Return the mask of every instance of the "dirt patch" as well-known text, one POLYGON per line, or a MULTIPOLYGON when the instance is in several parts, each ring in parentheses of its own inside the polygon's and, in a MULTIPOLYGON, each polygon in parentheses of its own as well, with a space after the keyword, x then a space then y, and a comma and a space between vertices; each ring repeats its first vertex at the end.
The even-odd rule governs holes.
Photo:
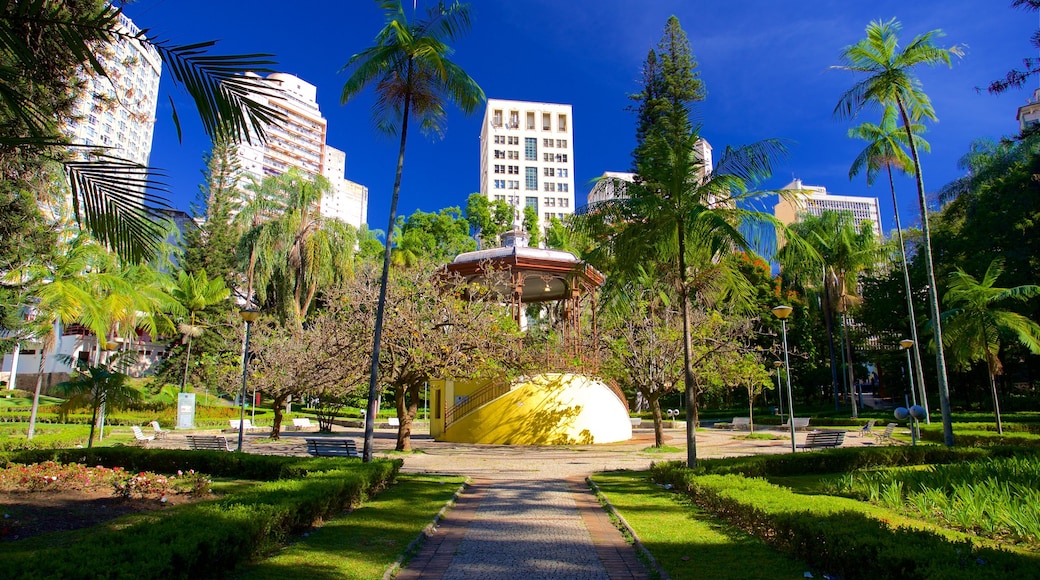
POLYGON ((95 490, 43 492, 0 492, 0 541, 15 541, 47 533, 92 527, 126 514, 165 509, 173 505, 193 502, 203 498, 193 498, 187 495, 168 495, 166 503, 157 498, 123 498, 112 495, 111 491, 95 490))

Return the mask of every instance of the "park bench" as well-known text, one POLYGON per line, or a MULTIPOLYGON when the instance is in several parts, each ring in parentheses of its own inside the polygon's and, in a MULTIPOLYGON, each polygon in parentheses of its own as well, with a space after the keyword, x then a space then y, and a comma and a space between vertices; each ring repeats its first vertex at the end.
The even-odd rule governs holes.
POLYGON ((872 431, 876 423, 876 419, 871 419, 861 428, 857 432, 859 437, 869 434, 870 435, 874 435, 872 431))
POLYGON ((309 428, 314 427, 309 418, 304 417, 302 418, 292 418, 292 424, 291 429, 297 431, 305 428, 309 428))
POLYGON ((135 425, 131 427, 136 441, 143 445, 147 444, 148 441, 152 441, 155 437, 150 435, 145 435, 142 431, 141 427, 135 425))
MULTIPOLYGON (((235 419, 230 419, 229 424, 232 431, 239 431, 240 421, 235 419)), ((247 432, 254 428, 249 419, 242 419, 241 424, 247 432)))
POLYGON ((799 418, 795 417, 795 418, 790 419, 781 426, 784 428, 789 429, 792 420, 794 423, 794 428, 797 430, 803 430, 808 428, 809 424, 811 418, 808 417, 804 418, 799 418))
POLYGON ((354 441, 349 439, 308 438, 306 440, 308 451, 311 455, 322 457, 327 456, 352 457, 359 457, 356 445, 354 441))
POLYGON ((400 427, 400 421, 398 417, 388 417, 387 422, 389 427, 394 428, 400 427))
POLYGON ((745 429, 750 429, 751 421, 751 417, 734 417, 729 425, 730 430, 745 429))
POLYGON ((188 435, 186 437, 192 450, 204 450, 227 451, 231 451, 226 437, 220 436, 188 435))
POLYGON ((162 429, 158 421, 151 421, 150 424, 153 430, 153 434, 156 439, 164 439, 168 433, 168 431, 162 429))
POLYGON ((877 440, 878 444, 886 442, 892 443, 896 443, 896 440, 892 437, 894 430, 898 424, 893 422, 894 423, 888 423, 885 429, 882 433, 871 433, 877 440))
POLYGON ((630 417, 631 426, 633 427, 637 427, 641 425, 642 419, 643 418, 635 417, 630 417))
POLYGON ((843 444, 845 435, 845 431, 830 430, 826 431, 812 431, 807 434, 805 443, 797 445, 798 448, 808 449, 829 448, 836 448, 843 444))

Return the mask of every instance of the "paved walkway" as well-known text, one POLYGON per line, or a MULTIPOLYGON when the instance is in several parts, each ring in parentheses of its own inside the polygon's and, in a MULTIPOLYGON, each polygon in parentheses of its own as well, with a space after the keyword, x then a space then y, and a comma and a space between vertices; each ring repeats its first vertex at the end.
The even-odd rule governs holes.
MULTIPOLYGON (((584 481, 587 476, 598 471, 647 468, 652 461, 685 460, 685 451, 661 454, 643 451, 654 443, 652 430, 637 430, 631 440, 617 444, 550 447, 493 446, 437 442, 423 434, 413 435, 413 448, 422 452, 404 457, 403 472, 457 474, 472 478, 454 507, 449 510, 416 557, 396 576, 403 580, 419 578, 438 580, 479 579, 566 580, 632 579, 649 577, 633 548, 615 528, 584 481)), ((744 440, 727 431, 706 430, 697 432, 698 458, 790 452, 790 440, 744 440)), ((303 439, 310 433, 288 432, 278 442, 262 441, 262 434, 247 435, 245 450, 254 453, 307 455, 303 439)), ((374 448, 376 454, 391 450, 396 442, 394 431, 377 431, 374 448)), ((665 444, 680 448, 685 447, 685 429, 672 429, 665 432, 665 444)), ((847 436, 845 447, 871 444, 871 438, 847 436)), ((176 434, 156 444, 163 446, 180 446, 176 434)), ((361 440, 361 430, 347 429, 341 434, 361 440)))

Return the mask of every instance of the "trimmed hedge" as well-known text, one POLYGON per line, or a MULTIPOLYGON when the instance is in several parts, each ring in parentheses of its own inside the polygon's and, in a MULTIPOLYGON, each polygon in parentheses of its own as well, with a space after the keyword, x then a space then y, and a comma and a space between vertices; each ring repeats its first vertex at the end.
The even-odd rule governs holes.
POLYGON ((970 541, 954 542, 928 530, 895 527, 850 508, 851 499, 802 495, 764 481, 732 475, 697 475, 673 463, 652 466, 655 481, 669 484, 692 499, 695 504, 777 548, 829 574, 852 580, 860 578, 1035 578, 1040 567, 1040 558, 975 546, 970 541))
POLYGON ((146 514, 139 514, 91 529, 89 533, 76 532, 45 535, 0 545, 0 558, 4 563, 5 578, 178 578, 223 577, 239 564, 261 556, 284 544, 289 538, 360 503, 368 495, 393 481, 402 464, 400 460, 363 463, 356 459, 334 458, 311 459, 197 451, 104 448, 91 450, 25 451, 8 458, 22 462, 55 459, 124 467, 129 470, 174 471, 178 469, 194 469, 207 474, 273 480, 217 500, 179 506, 146 514))
MULTIPOLYGON (((957 445, 978 447, 1011 445, 1016 446, 1040 448, 1040 434, 1035 433, 1037 426, 1030 424, 1006 424, 1003 435, 997 434, 995 425, 987 424, 969 423, 965 424, 957 424, 953 434, 957 445)), ((921 426, 921 438, 925 441, 943 443, 943 432, 940 424, 930 426, 921 426)))
POLYGON ((693 474, 737 474, 749 477, 784 476, 811 474, 842 473, 861 468, 888 466, 946 463, 978 459, 984 457, 998 457, 1035 452, 1012 447, 972 448, 951 448, 929 445, 910 446, 895 445, 866 448, 853 448, 824 450, 802 453, 754 456, 701 460, 693 474))

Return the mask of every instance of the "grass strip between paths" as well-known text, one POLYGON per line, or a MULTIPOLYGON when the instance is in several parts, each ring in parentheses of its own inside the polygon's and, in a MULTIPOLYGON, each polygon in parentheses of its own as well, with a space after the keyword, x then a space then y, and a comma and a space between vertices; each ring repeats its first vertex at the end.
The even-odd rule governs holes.
POLYGON ((591 478, 603 494, 634 531, 639 540, 666 573, 674 580, 701 578, 728 578, 761 579, 802 578, 809 565, 781 554, 757 539, 716 519, 686 500, 683 496, 664 489, 653 483, 648 472, 623 471, 595 474, 591 478))
POLYGON ((283 580, 302 578, 317 580, 339 578, 373 579, 381 578, 457 491, 464 481, 463 477, 399 474, 395 484, 353 511, 328 522, 270 558, 247 567, 239 574, 239 578, 283 580))

